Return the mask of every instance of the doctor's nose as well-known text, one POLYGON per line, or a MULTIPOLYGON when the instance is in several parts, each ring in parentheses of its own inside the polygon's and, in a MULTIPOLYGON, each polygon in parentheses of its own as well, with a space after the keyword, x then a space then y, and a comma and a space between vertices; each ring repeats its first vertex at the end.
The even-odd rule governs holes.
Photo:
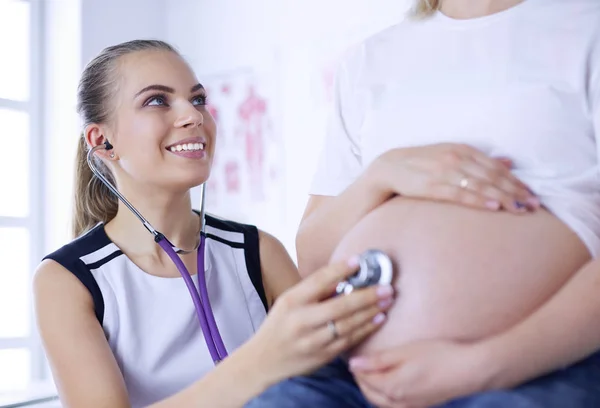
POLYGON ((178 128, 182 127, 186 128, 191 127, 198 127, 202 126, 204 122, 204 118, 201 112, 195 109, 193 111, 189 111, 183 114, 175 121, 174 126, 178 128))

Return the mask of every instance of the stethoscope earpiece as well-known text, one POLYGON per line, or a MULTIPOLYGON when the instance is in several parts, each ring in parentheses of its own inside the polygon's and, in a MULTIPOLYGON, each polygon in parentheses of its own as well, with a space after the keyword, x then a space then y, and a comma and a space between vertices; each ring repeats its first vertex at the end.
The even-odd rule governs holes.
POLYGON ((107 139, 104 143, 105 148, 106 150, 110 150, 113 149, 113 146, 107 139))

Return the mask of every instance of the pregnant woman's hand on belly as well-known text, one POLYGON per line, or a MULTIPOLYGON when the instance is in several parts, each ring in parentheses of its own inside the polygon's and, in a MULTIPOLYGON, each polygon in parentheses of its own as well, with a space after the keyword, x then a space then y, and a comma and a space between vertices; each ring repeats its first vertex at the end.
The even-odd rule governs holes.
POLYGON ((496 211, 502 209, 518 214, 539 208, 540 202, 530 191, 528 187, 514 176, 510 171, 511 163, 509 159, 490 158, 478 150, 466 145, 460 144, 443 143, 439 144, 407 148, 391 149, 377 158, 368 169, 370 175, 379 188, 404 196, 451 202, 478 208, 496 211))
POLYGON ((295 285, 276 300, 264 323, 254 337, 247 343, 261 371, 270 373, 273 383, 295 375, 307 373, 330 361, 347 349, 354 346, 381 327, 385 319, 385 313, 393 303, 393 290, 391 286, 372 287, 355 291, 347 295, 333 297, 337 284, 356 272, 359 262, 353 258, 351 261, 332 264, 318 270, 309 277, 295 285))
POLYGON ((486 357, 477 346, 448 341, 432 340, 430 341, 420 341, 373 355, 354 358, 350 360, 350 368, 363 392, 370 401, 380 408, 425 408, 444 403, 456 398, 479 392, 485 388, 486 357))

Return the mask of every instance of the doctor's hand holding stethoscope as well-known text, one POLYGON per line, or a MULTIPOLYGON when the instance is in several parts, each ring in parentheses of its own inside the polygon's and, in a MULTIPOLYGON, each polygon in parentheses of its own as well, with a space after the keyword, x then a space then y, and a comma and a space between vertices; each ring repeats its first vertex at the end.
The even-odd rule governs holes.
POLYGON ((337 263, 321 268, 289 289, 277 299, 261 327, 251 339, 217 366, 217 371, 221 366, 244 361, 253 382, 263 389, 291 377, 308 373, 329 362, 345 351, 358 344, 381 327, 385 320, 385 313, 393 303, 393 290, 391 285, 376 285, 356 290, 342 296, 333 296, 337 285, 358 271, 358 258, 353 258, 346 263, 337 263), (235 354, 244 354, 243 358, 236 358, 235 354))

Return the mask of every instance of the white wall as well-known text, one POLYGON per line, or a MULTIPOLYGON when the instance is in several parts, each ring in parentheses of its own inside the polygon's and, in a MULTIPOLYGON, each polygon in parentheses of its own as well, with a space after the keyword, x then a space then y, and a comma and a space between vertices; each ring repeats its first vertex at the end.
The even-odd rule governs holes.
POLYGON ((82 64, 86 63, 107 46, 134 39, 164 39, 166 32, 165 16, 166 0, 81 0, 81 15, 82 25, 81 38, 82 64))
MULTIPOLYGON (((279 128, 284 138, 285 170, 285 211, 284 222, 274 225, 268 224, 268 230, 281 240, 295 258, 294 236, 307 200, 307 194, 325 129, 325 113, 322 105, 314 105, 319 98, 320 68, 329 60, 363 38, 401 20, 407 8, 407 0, 292 0, 283 1, 269 0, 257 0, 250 2, 238 0, 222 0, 218 2, 203 0, 168 1, 166 6, 167 27, 166 38, 178 47, 191 63, 202 83, 202 76, 241 69, 276 71, 273 79, 279 82, 280 113, 279 128)), ((262 219, 262 214, 256 214, 256 220, 262 219)))

